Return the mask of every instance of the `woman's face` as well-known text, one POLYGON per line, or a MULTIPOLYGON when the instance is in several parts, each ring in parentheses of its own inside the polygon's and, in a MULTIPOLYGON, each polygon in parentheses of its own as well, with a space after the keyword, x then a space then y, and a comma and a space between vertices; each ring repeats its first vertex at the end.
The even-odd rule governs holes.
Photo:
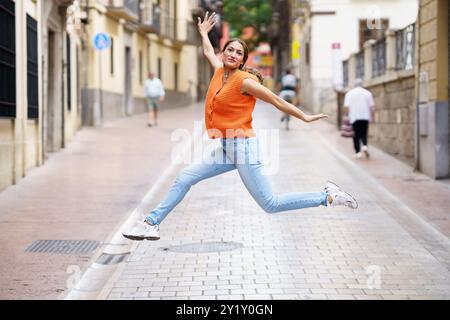
POLYGON ((240 65, 244 63, 244 49, 242 45, 238 42, 236 41, 232 41, 226 48, 222 53, 222 58, 224 66, 228 68, 233 69, 239 68, 240 65))

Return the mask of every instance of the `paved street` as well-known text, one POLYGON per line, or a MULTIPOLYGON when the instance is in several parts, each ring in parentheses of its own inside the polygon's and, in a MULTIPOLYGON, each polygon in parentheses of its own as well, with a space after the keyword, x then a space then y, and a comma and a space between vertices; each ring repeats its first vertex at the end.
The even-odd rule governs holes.
MULTIPOLYGON (((270 215, 262 211, 247 192, 236 172, 231 172, 200 183, 192 188, 189 194, 161 225, 161 241, 148 241, 135 243, 127 261, 120 266, 105 287, 100 298, 115 299, 432 299, 450 299, 450 247, 448 238, 431 226, 431 220, 416 214, 360 165, 350 158, 328 134, 338 136, 337 132, 318 124, 307 125, 298 121, 290 132, 280 131, 280 160, 279 171, 270 177, 276 192, 321 190, 327 178, 336 182, 359 199, 359 209, 355 211, 345 208, 315 208, 270 215), (226 244, 236 248, 218 252, 226 244)), ((255 122, 258 129, 276 128, 280 126, 278 113, 266 105, 259 105, 255 122)), ((440 184, 434 186, 446 195, 450 194, 447 186, 440 184)), ((162 197, 170 184, 170 180, 154 200, 154 204, 162 197)), ((376 161, 378 152, 374 152, 372 161, 376 161)), ((414 191, 403 189, 406 196, 414 191)), ((389 156, 386 161, 396 162, 389 156)), ((426 200, 434 199, 430 194, 426 200)))
POLYGON ((0 43, 0 300, 272 300, 383 300, 450 300, 450 87, 449 2, 444 0, 375 1, 326 1, 316 0, 270 1, 160 1, 146 0, 90 1, 0 0, 0 18, 3 34, 0 43), (322 191, 329 180, 353 195, 360 205, 356 210, 344 207, 321 207, 267 214, 250 195, 236 170, 197 183, 160 225, 160 241, 131 241, 147 215, 163 201, 177 176, 181 189, 186 181, 177 175, 188 165, 201 162, 222 144, 219 139, 209 139, 204 129, 245 129, 250 116, 257 135, 264 168, 275 194, 322 191), (263 101, 269 101, 290 114, 296 114, 291 103, 315 114, 304 119, 323 119, 309 124, 292 117, 288 131, 280 111, 263 101), (257 79, 279 98, 245 80, 250 77, 257 79), (252 115, 246 112, 254 103, 249 94, 259 99, 252 115), (365 143, 359 148, 348 136, 353 135, 365 143))
POLYGON ((0 299, 57 299, 67 288, 69 278, 84 270, 88 266, 95 252, 60 254, 53 252, 29 252, 25 250, 37 240, 86 240, 98 242, 101 251, 115 228, 139 203, 151 184, 157 180, 166 165, 172 151, 171 134, 177 127, 192 131, 192 121, 202 116, 202 109, 200 105, 193 105, 189 108, 164 110, 158 128, 148 128, 146 115, 142 114, 108 123, 101 128, 86 127, 79 131, 72 142, 62 151, 51 155, 43 166, 33 169, 17 185, 11 186, 0 193, 0 246, 2 254, 0 261, 0 299))
MULTIPOLYGON (((450 254, 448 218, 446 214, 450 205, 449 185, 412 172, 411 168, 373 148, 371 161, 351 159, 351 141, 340 137, 334 127, 326 123, 306 124, 294 121, 292 131, 278 130, 280 144, 266 160, 271 166, 279 149, 278 170, 270 176, 275 192, 320 191, 327 179, 334 181, 353 194, 359 200, 359 209, 355 211, 345 208, 314 208, 270 215, 263 212, 249 195, 235 171, 198 183, 162 224, 160 241, 131 242, 122 239, 128 254, 122 262, 113 264, 113 273, 106 274, 98 299, 405 299, 450 298, 450 254)), ((169 138, 177 127, 193 131, 194 121, 202 118, 202 105, 194 105, 188 108, 164 110, 161 114, 161 125, 157 128, 146 128, 144 114, 108 124, 103 128, 83 129, 65 150, 53 156, 43 167, 35 169, 17 185, 9 188, 0 194, 1 209, 0 222, 3 258, 1 262, 1 298, 63 298, 70 294, 70 267, 75 266, 84 273, 95 262, 136 207, 147 210, 158 203, 183 165, 172 165, 171 156, 176 143, 169 138), (100 245, 96 251, 88 254, 66 254, 31 252, 24 251, 32 242, 40 239, 85 239, 98 241, 100 245), (152 192, 146 203, 140 203, 147 191, 152 188, 152 192)), ((279 113, 269 105, 258 104, 255 114, 255 125, 258 130, 280 128, 279 113)))

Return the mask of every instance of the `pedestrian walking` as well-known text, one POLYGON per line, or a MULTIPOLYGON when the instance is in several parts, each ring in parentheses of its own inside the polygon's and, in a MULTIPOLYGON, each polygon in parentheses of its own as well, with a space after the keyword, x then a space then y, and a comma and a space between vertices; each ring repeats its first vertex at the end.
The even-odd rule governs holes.
POLYGON ((358 159, 362 157, 362 151, 368 159, 370 155, 368 147, 368 135, 369 123, 374 121, 374 101, 372 93, 362 87, 363 81, 359 77, 355 81, 355 87, 346 93, 344 101, 344 109, 345 115, 349 117, 349 120, 352 125, 354 133, 353 138, 354 149, 355 151, 354 157, 358 159), (362 142, 362 146, 361 148, 360 142, 362 142))
MULTIPOLYGON (((252 127, 252 114, 257 98, 270 103, 280 110, 306 122, 327 118, 326 114, 307 115, 299 109, 279 97, 261 84, 262 77, 246 71, 244 65, 248 57, 248 47, 241 39, 233 39, 224 44, 221 60, 216 56, 213 48, 208 38, 208 33, 213 27, 215 23, 215 14, 208 15, 207 11, 203 21, 198 18, 198 29, 202 38, 204 54, 208 61, 215 70, 206 96, 205 109, 205 123, 209 137, 213 139, 220 139, 220 146, 212 152, 208 153, 209 158, 198 164, 191 164, 180 172, 165 198, 134 230, 123 232, 124 237, 134 240, 156 240, 160 239, 159 230, 159 225, 165 218, 185 196, 191 187, 202 180, 236 169, 248 191, 265 212, 270 213, 320 206, 345 206, 356 209, 358 205, 355 199, 334 183, 327 182, 323 190, 318 192, 294 192, 277 195, 273 193, 271 185, 267 177, 261 173, 263 169, 258 150, 258 141, 252 127)), ((213 190, 210 196, 215 196, 213 190)))
MULTIPOLYGON (((279 96, 286 101, 294 105, 297 105, 297 97, 299 90, 298 79, 291 73, 291 69, 287 68, 284 75, 282 77, 280 82, 278 86, 279 96)), ((281 122, 285 121, 285 129, 289 131, 289 125, 290 117, 289 113, 284 113, 281 118, 281 122)))
POLYGON ((163 84, 161 80, 155 76, 154 72, 149 72, 148 77, 144 84, 145 96, 147 100, 148 120, 148 126, 157 125, 158 107, 158 103, 164 101, 165 96, 165 92, 163 84))

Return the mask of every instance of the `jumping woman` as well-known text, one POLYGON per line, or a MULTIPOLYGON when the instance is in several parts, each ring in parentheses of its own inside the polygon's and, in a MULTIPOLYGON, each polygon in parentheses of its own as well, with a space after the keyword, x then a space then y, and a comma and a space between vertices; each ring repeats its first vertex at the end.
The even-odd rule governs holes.
POLYGON ((263 168, 259 157, 258 146, 258 141, 252 127, 252 114, 257 98, 272 105, 281 111, 305 122, 310 122, 328 117, 324 114, 308 115, 299 109, 281 98, 262 85, 262 77, 251 70, 247 70, 244 66, 248 57, 248 47, 241 39, 232 39, 225 44, 222 51, 221 60, 216 56, 213 48, 208 38, 208 34, 215 24, 215 12, 209 16, 207 11, 203 21, 198 17, 198 29, 202 38, 203 49, 205 57, 214 69, 214 74, 211 80, 206 97, 205 108, 205 122, 209 137, 213 139, 220 139, 221 146, 209 155, 211 159, 204 159, 201 164, 191 164, 180 172, 165 198, 145 219, 140 226, 129 232, 123 233, 124 237, 133 240, 159 240, 159 225, 184 197, 192 186, 203 180, 237 169, 241 179, 249 192, 262 209, 268 213, 274 213, 311 207, 326 206, 345 206, 356 209, 358 205, 355 199, 332 182, 327 182, 322 192, 294 192, 277 195, 273 193, 269 180, 262 172, 263 168))

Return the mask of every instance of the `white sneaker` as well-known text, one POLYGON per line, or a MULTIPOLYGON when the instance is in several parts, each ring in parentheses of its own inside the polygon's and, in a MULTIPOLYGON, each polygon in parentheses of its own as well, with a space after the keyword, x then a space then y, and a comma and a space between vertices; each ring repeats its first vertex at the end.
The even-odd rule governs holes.
POLYGON ((141 223, 140 223, 131 231, 122 233, 123 236, 128 239, 132 240, 141 241, 145 239, 146 240, 158 240, 160 239, 159 232, 159 225, 151 225, 147 222, 145 221, 141 223))
POLYGON ((356 200, 349 194, 348 193, 341 190, 336 190, 330 189, 328 193, 327 201, 330 206, 345 206, 353 209, 357 209, 358 208, 358 204, 356 200))
POLYGON ((367 159, 368 157, 369 159, 370 155, 368 149, 368 147, 364 145, 363 145, 361 149, 364 153, 367 159))
POLYGON ((362 154, 363 153, 359 152, 355 154, 354 153, 353 158, 357 159, 361 159, 362 158, 362 154))
POLYGON ((340 191, 342 190, 340 186, 339 186, 335 183, 331 181, 327 181, 325 185, 324 190, 327 194, 328 193, 333 190, 336 191, 340 191))

